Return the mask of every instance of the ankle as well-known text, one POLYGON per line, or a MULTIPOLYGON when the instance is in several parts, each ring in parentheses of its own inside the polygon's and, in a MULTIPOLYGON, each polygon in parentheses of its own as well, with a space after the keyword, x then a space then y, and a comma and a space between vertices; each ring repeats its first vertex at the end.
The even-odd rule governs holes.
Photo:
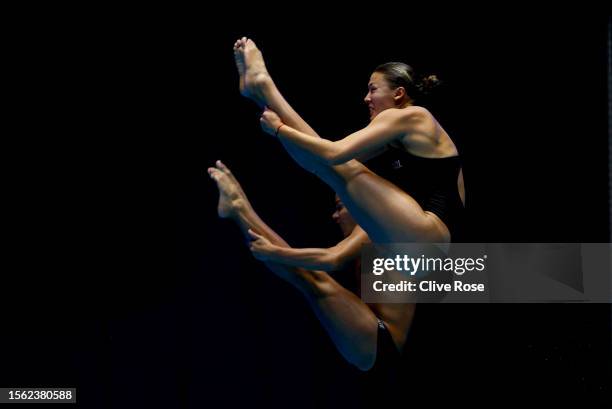
POLYGON ((236 198, 238 199, 233 199, 231 202, 232 213, 237 216, 242 215, 250 211, 251 209, 250 203, 245 199, 243 198, 236 198))
POLYGON ((255 73, 254 73, 252 77, 252 86, 258 90, 263 90, 268 87, 272 84, 272 80, 269 74, 265 71, 260 71, 255 73))

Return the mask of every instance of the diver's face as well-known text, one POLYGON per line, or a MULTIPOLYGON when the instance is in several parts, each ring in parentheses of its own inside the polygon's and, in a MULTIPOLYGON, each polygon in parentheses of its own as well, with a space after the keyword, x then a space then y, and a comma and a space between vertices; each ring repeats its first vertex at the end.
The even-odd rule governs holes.
POLYGON ((396 94, 394 89, 391 89, 383 74, 382 73, 374 72, 371 76, 368 85, 368 92, 363 101, 368 105, 370 116, 370 120, 372 120, 381 112, 387 109, 396 107, 396 102, 395 98, 396 94))
POLYGON ((353 230, 356 224, 352 217, 344 205, 337 196, 336 198, 336 209, 332 216, 333 219, 340 227, 344 236, 347 237, 353 230))

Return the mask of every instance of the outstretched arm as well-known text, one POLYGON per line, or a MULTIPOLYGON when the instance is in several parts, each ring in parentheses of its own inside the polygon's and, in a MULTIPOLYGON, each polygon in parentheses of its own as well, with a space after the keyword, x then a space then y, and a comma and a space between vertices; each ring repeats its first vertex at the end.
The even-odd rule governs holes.
POLYGON ((369 242, 369 238, 365 232, 361 227, 357 226, 353 229, 350 235, 333 247, 327 248, 294 248, 277 245, 268 240, 263 236, 252 231, 249 232, 252 238, 250 248, 256 258, 260 260, 280 263, 296 267, 300 267, 310 269, 319 269, 329 271, 339 270, 348 262, 358 257, 362 244, 369 242))
MULTIPOLYGON (((309 124, 299 115, 287 101, 276 86, 266 67, 263 56, 253 41, 244 37, 234 43, 234 52, 237 68, 240 78, 239 82, 241 93, 255 102, 262 108, 267 107, 279 116, 282 122, 294 129, 312 137, 319 137, 309 124)), ((285 138, 280 138, 281 143, 293 159, 306 170, 316 173, 319 168, 320 159, 285 138)))
POLYGON ((419 130, 426 118, 424 111, 419 107, 410 107, 403 109, 388 109, 382 112, 373 119, 367 127, 335 142, 320 138, 314 138, 282 122, 279 116, 267 108, 261 116, 261 125, 265 132, 277 136, 282 140, 288 141, 318 158, 323 162, 329 165, 336 165, 366 154, 378 149, 394 140, 402 138, 406 135, 419 130))

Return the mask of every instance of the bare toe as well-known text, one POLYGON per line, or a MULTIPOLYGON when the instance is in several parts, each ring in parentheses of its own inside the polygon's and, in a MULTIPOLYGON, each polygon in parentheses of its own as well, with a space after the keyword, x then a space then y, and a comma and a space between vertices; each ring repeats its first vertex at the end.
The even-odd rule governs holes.
POLYGON ((226 173, 231 173, 230 169, 224 164, 220 161, 222 160, 217 160, 216 163, 217 170, 218 169, 226 173))

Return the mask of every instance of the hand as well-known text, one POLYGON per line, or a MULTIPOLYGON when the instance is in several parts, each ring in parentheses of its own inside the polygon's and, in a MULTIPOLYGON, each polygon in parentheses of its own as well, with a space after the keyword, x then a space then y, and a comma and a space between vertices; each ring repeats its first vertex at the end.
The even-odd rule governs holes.
POLYGON ((273 136, 277 136, 276 135, 277 130, 283 123, 278 115, 273 111, 266 107, 261 116, 260 121, 262 129, 267 133, 273 136))
POLYGON ((277 246, 273 245, 269 240, 250 229, 249 228, 248 233, 252 239, 249 245, 249 248, 253 254, 255 258, 261 261, 265 261, 270 259, 275 250, 277 246))

